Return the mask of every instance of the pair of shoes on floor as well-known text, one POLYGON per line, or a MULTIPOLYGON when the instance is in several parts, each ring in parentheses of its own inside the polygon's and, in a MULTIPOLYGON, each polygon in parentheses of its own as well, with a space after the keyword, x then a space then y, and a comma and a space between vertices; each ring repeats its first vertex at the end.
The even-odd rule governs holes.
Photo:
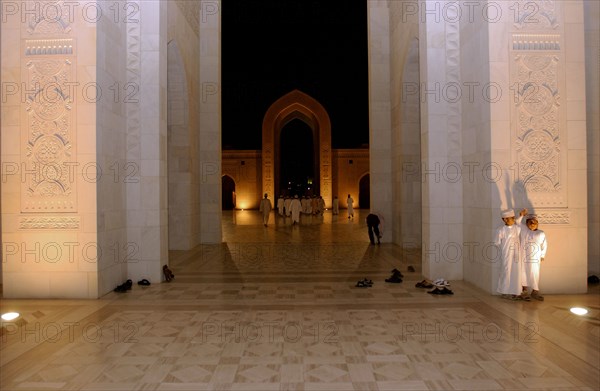
POLYGON ((174 279, 175 276, 169 268, 168 265, 164 265, 163 268, 163 273, 167 282, 169 282, 174 279))
POLYGON ((146 279, 143 279, 139 281, 138 280, 137 284, 143 286, 147 286, 151 285, 150 281, 146 279))
POLYGON ((365 278, 366 279, 360 280, 356 283, 355 287, 362 287, 360 288, 368 287, 372 287, 373 285, 373 281, 369 279, 365 278))
POLYGON ((437 287, 430 291, 428 291, 429 294, 440 295, 452 295, 455 293, 449 289, 445 286, 443 287, 437 287))
POLYGON ((423 288, 428 289, 433 288, 434 284, 433 286, 432 281, 425 279, 415 284, 415 287, 419 288, 423 288))
POLYGON ((114 290, 114 292, 122 293, 132 289, 133 282, 129 279, 124 283, 120 285, 117 286, 114 290))
POLYGON ((394 268, 391 272, 392 274, 390 277, 390 278, 385 279, 385 282, 392 283, 399 283, 403 282, 402 278, 404 277, 400 271, 394 268))
POLYGON ((530 296, 533 299, 540 301, 544 301, 544 296, 539 293, 539 291, 533 291, 530 296))
POLYGON ((531 297, 529 293, 526 291, 524 291, 519 295, 521 300, 526 301, 531 301, 531 297))

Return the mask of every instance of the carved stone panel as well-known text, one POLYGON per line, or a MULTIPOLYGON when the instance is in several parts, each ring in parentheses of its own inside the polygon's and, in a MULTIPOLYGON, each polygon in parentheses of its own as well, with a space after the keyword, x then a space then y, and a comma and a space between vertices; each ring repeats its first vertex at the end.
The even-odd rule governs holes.
POLYGON ((565 136, 564 137, 565 108, 561 101, 561 89, 564 67, 561 58, 560 41, 556 36, 540 35, 520 36, 513 36, 513 61, 511 65, 511 88, 513 96, 512 119, 517 179, 524 187, 530 200, 538 207, 567 207, 566 177, 567 174, 565 136), (556 50, 541 49, 550 47, 556 50), (517 41, 522 43, 514 45, 517 41))
POLYGON ((21 131, 22 180, 21 203, 21 211, 25 213, 77 212, 75 185, 75 177, 76 165, 75 161, 74 96, 76 89, 75 69, 72 42, 68 40, 30 40, 25 42, 23 56, 23 71, 24 127, 21 131))

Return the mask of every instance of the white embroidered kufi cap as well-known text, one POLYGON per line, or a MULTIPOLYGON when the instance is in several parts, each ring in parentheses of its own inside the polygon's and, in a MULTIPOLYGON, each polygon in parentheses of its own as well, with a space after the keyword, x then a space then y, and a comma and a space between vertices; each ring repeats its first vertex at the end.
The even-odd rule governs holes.
POLYGON ((502 218, 515 217, 515 215, 514 210, 510 209, 508 210, 502 211, 501 216, 502 218))

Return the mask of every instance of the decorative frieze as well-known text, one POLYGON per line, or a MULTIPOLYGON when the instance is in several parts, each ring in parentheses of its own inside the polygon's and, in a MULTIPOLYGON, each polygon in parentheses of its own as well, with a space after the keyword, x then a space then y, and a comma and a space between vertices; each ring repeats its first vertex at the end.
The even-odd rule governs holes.
POLYGON ((54 55, 74 55, 74 39, 54 39, 52 40, 27 40, 25 44, 25 56, 54 55))
POLYGON ((36 216, 34 217, 21 217, 19 224, 19 229, 78 229, 80 226, 80 217, 53 216, 49 217, 43 216, 36 216))
POLYGON ((514 34, 512 37, 512 50, 541 51, 557 51, 561 49, 560 39, 560 35, 552 34, 514 34))
POLYGON ((570 224, 570 211, 544 211, 537 213, 538 221, 541 224, 570 224))

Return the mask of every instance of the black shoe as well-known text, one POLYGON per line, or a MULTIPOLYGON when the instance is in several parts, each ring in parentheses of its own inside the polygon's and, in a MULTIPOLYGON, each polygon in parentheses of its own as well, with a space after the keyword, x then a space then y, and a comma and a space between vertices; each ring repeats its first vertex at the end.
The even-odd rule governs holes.
POLYGON ((146 279, 139 280, 137 284, 143 286, 147 286, 151 285, 150 281, 146 279))
POLYGON ((366 278, 362 280, 363 284, 368 285, 369 287, 373 285, 373 281, 369 279, 366 278))
POLYGON ((442 294, 447 295, 452 295, 454 294, 453 291, 452 291, 446 287, 445 286, 442 290, 442 294))
POLYGON ((444 294, 442 289, 440 289, 436 288, 432 290, 427 292, 427 293, 437 295, 442 295, 444 294))
POLYGON ((355 287, 366 288, 370 287, 372 286, 367 284, 363 281, 358 281, 355 286, 355 287))
POLYGON ((126 288, 126 290, 131 290, 132 288, 133 283, 132 280, 129 279, 123 284, 126 288))
POLYGON ((407 270, 409 271, 407 272, 414 272, 416 271, 414 267, 411 265, 409 265, 407 270))
POLYGON ((114 289, 114 292, 123 293, 127 292, 130 288, 127 287, 126 283, 119 285, 114 289))
POLYGON ((404 281, 399 277, 400 276, 394 275, 393 276, 387 279, 385 279, 385 282, 392 283, 400 283, 404 281))
POLYGON ((391 271, 393 277, 394 276, 398 276, 400 278, 404 278, 403 274, 397 269, 395 268, 391 271))

